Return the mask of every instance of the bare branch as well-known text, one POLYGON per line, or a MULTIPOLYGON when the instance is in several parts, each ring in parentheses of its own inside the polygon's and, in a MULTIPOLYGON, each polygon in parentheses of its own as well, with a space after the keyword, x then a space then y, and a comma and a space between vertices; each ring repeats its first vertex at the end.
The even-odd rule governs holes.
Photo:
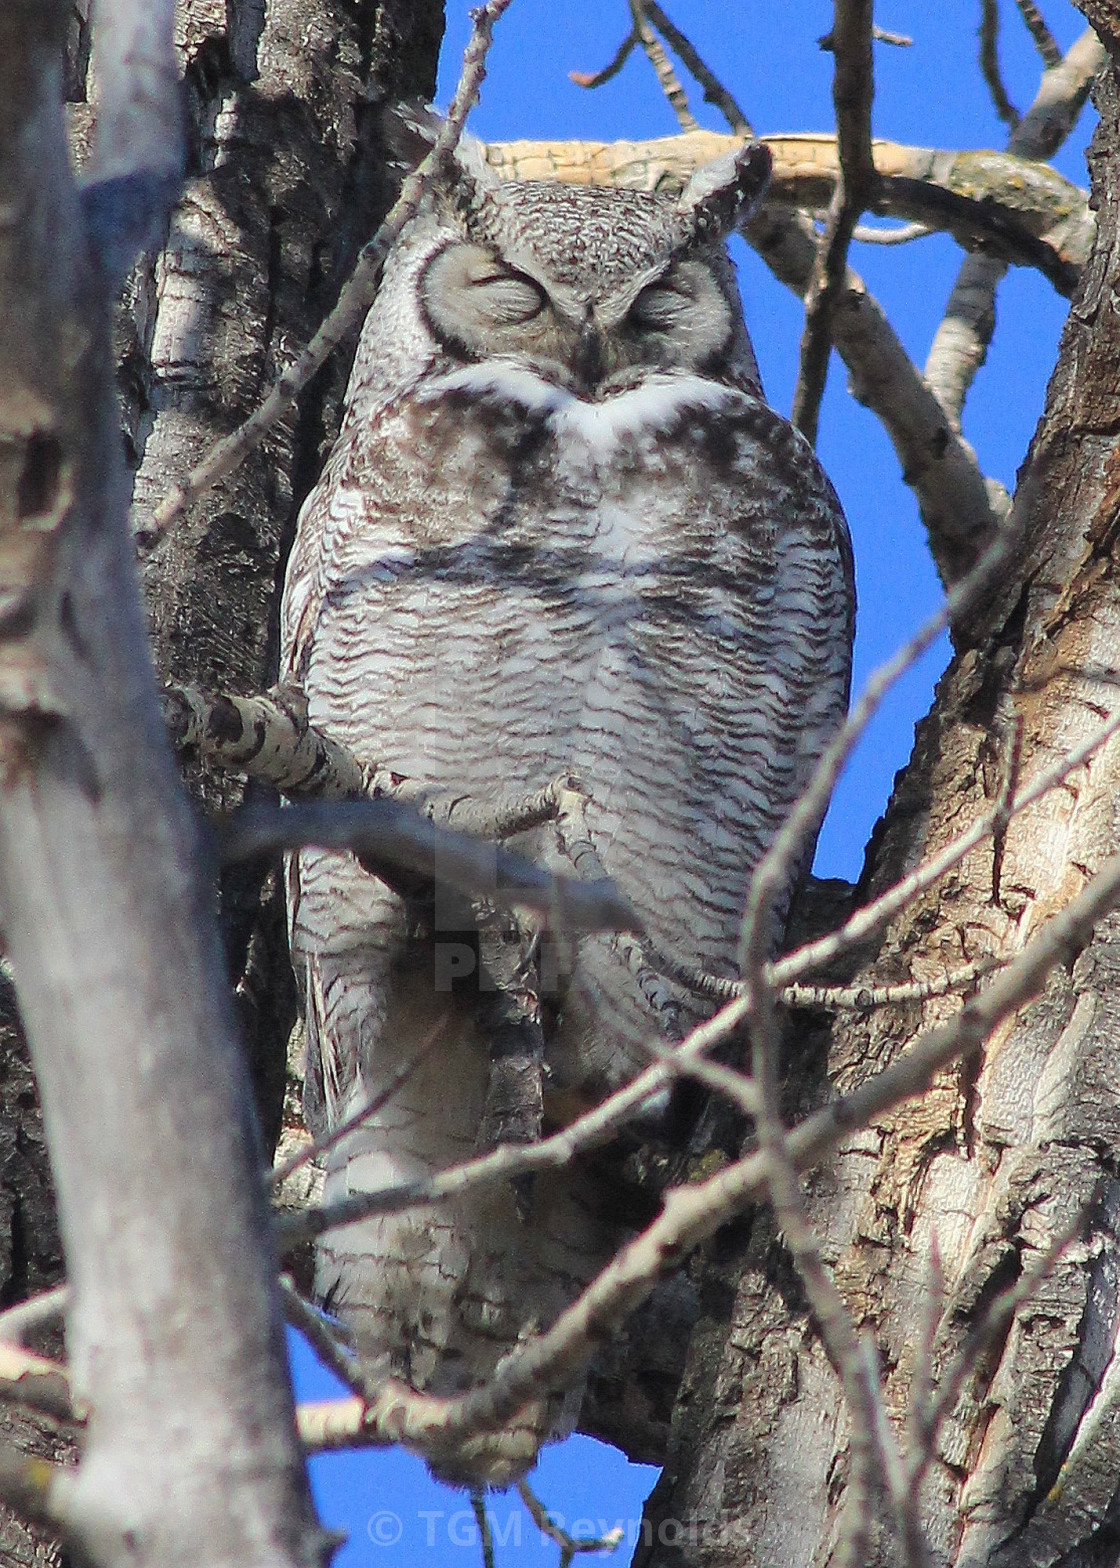
POLYGON ((289 1276, 281 1274, 279 1284, 285 1316, 288 1322, 302 1333, 324 1365, 346 1386, 359 1397, 364 1397, 365 1385, 364 1375, 358 1359, 344 1346, 339 1336, 320 1312, 303 1299, 289 1276))
POLYGON ((892 685, 920 658, 945 627, 959 621, 980 598, 1008 557, 1012 541, 1007 533, 999 535, 975 568, 950 591, 943 605, 893 657, 874 671, 846 720, 821 757, 809 783, 753 874, 743 923, 740 950, 744 966, 754 953, 757 965, 765 961, 775 902, 798 864, 807 839, 822 819, 837 781, 855 745, 892 685))
MULTIPOLYGON (((506 1146, 431 1177, 347 1197, 323 1208, 278 1217, 277 1228, 282 1248, 313 1239, 325 1231, 379 1213, 394 1213, 423 1204, 438 1203, 489 1182, 510 1180, 537 1170, 563 1168, 580 1150, 602 1144, 669 1082, 674 1074, 658 1063, 639 1074, 633 1081, 560 1131, 531 1146, 506 1146)), ((746 1003, 740 999, 729 1004, 715 1017, 691 1032, 675 1053, 679 1063, 702 1056, 734 1032, 746 1016, 746 1003)))
POLYGON ((299 1169, 310 1161, 319 1159, 378 1113, 393 1100, 440 1041, 447 1029, 448 1019, 445 1015, 438 1019, 417 1051, 407 1059, 378 1094, 370 1098, 351 1115, 318 1139, 303 1145, 290 1158, 275 1166, 266 1174, 273 1192, 277 1190, 299 1169))
POLYGON ((905 224, 896 228, 883 229, 867 225, 857 225, 852 237, 855 242, 885 246, 893 246, 911 243, 919 239, 928 237, 937 231, 925 223, 917 222, 905 224))
POLYGON ((639 40, 633 29, 623 40, 614 56, 607 66, 595 73, 569 72, 569 79, 578 86, 588 89, 593 89, 601 86, 613 79, 622 69, 639 40))
POLYGON ((675 114, 682 131, 687 133, 699 129, 698 125, 689 108, 687 96, 663 47, 650 26, 646 16, 643 0, 629 0, 634 32, 653 68, 663 92, 675 114))
MULTIPOLYGON (((39 1086, 72 1296, 66 1331, 82 1394, 96 1410, 66 1508, 76 1555, 104 1564, 214 1565, 259 1560, 266 1540, 273 1568, 311 1568, 322 1555, 305 1469, 292 1432, 292 1400, 272 1282, 272 1230, 259 1175, 251 1095, 239 1050, 211 894, 196 860, 197 834, 164 740, 127 522, 127 489, 110 331, 108 278, 93 266, 67 150, 58 83, 67 6, 20 0, 0 10, 0 321, 6 483, 0 485, 0 570, 10 611, 0 641, 5 766, 0 796, 0 898, 6 947, 39 1086), (22 471, 40 476, 31 507, 14 480, 22 471)), ((135 81, 143 124, 170 51, 171 5, 117 12, 129 45, 147 52, 135 81), (162 47, 148 32, 166 26, 162 47)), ((56 1483, 41 1466, 33 1489, 52 1514, 56 1483)), ((20 1458, 10 1479, 17 1495, 29 1462, 20 1458)), ((128 119, 129 61, 119 62, 128 119)))
POLYGON ((815 445, 820 405, 832 346, 831 318, 845 283, 848 247, 858 219, 874 198, 876 173, 871 147, 871 106, 873 94, 872 25, 871 0, 835 0, 834 23, 829 42, 835 57, 833 92, 839 154, 839 175, 810 283, 805 295, 805 323, 802 336, 799 373, 790 420, 815 445))
POLYGON ((1000 22, 998 0, 981 0, 982 15, 979 33, 980 43, 979 61, 981 70, 998 117, 1014 131, 1020 123, 1021 117, 1008 95, 1002 79, 998 57, 998 35, 1000 22))
POLYGON ((473 31, 465 53, 461 76, 451 105, 430 152, 402 185, 400 196, 372 239, 364 246, 357 265, 334 307, 306 348, 278 380, 256 412, 228 437, 217 443, 153 513, 147 527, 137 530, 142 539, 150 544, 219 479, 232 472, 284 414, 332 352, 360 328, 374 296, 385 257, 399 234, 418 209, 426 188, 452 154, 480 90, 494 27, 512 0, 490 0, 473 12, 473 31))
POLYGON ((1008 821, 1063 782, 1079 767, 1085 764, 1120 728, 1120 710, 1083 741, 1035 779, 1006 806, 998 799, 994 808, 907 877, 856 912, 835 933, 808 944, 775 962, 771 972, 772 982, 783 987, 801 975, 831 964, 882 929, 892 918, 991 835, 1001 813, 1008 821))
POLYGON ((347 749, 310 725, 305 695, 293 686, 274 687, 271 692, 246 696, 205 693, 191 686, 165 688, 162 695, 164 721, 175 748, 195 752, 209 762, 224 769, 263 779, 293 798, 307 793, 324 800, 363 796, 371 784, 367 772, 347 749))
POLYGON ((68 1310, 71 1294, 69 1285, 62 1284, 14 1305, 0 1313, 0 1342, 16 1345, 21 1344, 29 1332, 57 1320, 68 1310))
POLYGON ((469 1496, 479 1534, 483 1568, 495 1568, 495 1563, 492 1533, 485 1505, 485 1492, 477 1489, 471 1489, 469 1496))
POLYGON ((1030 0, 1016 0, 1016 4, 1046 67, 1050 69, 1061 63, 1062 55, 1060 47, 1051 33, 1037 6, 1030 0))
POLYGON ((242 808, 215 826, 220 856, 227 862, 293 851, 310 845, 354 853, 364 866, 395 886, 417 876, 424 885, 438 883, 465 894, 532 910, 552 927, 572 931, 640 930, 639 919, 611 881, 590 882, 551 874, 517 855, 473 836, 434 825, 407 803, 386 798, 348 801, 307 802, 287 807, 261 805, 242 808))
POLYGON ((703 89, 705 101, 721 111, 734 134, 753 139, 753 129, 738 103, 705 63, 689 39, 675 26, 656 0, 645 0, 644 9, 650 20, 678 55, 686 67, 703 89))
MULTIPOLYGON (((963 262, 927 359, 924 374, 954 427, 958 429, 968 389, 985 359, 995 325, 994 301, 997 288, 1006 271, 1005 261, 993 257, 967 256, 963 262)), ((1075 124, 1093 80, 1105 60, 1105 50, 1091 27, 1073 44, 1065 57, 1044 72, 1035 101, 1009 139, 1009 152, 1021 158, 1035 160, 1051 156, 1075 124)))
POLYGON ((819 986, 789 985, 782 988, 778 995, 787 1006, 805 1008, 849 1008, 862 1012, 877 1007, 903 1005, 952 994, 970 987, 983 977, 1001 966, 1001 960, 992 958, 970 962, 937 978, 879 986, 819 986))
POLYGON ((516 1488, 537 1529, 560 1547, 559 1568, 567 1568, 575 1554, 613 1552, 624 1538, 624 1529, 620 1526, 599 1537, 574 1537, 554 1523, 546 1508, 536 1496, 525 1479, 516 1483, 516 1488))
POLYGON ((900 1102, 922 1093, 945 1066, 978 1047, 1001 1021, 1039 994, 1051 970, 1060 963, 1071 963, 1091 937, 1095 925, 1115 908, 1120 898, 1120 855, 1110 858, 1086 887, 1030 939, 1029 944, 994 977, 987 987, 966 1001, 953 1022, 923 1034, 906 1054, 850 1094, 809 1117, 790 1134, 790 1144, 800 1169, 813 1162, 850 1128, 864 1126, 900 1102))

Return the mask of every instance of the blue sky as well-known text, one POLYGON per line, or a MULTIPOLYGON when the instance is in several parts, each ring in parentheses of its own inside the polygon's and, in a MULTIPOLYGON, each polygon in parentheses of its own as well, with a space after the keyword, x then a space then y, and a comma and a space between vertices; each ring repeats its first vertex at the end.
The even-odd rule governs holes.
MULTIPOLYGON (((616 79, 592 93, 573 86, 566 73, 597 70, 610 59, 629 26, 624 0, 516 0, 497 28, 487 81, 470 129, 484 139, 545 138, 635 139, 672 133, 677 125, 643 56, 636 52, 616 79)), ((834 356, 817 447, 847 510, 855 547, 860 604, 856 654, 856 684, 936 607, 941 597, 915 506, 881 426, 847 392, 843 368, 834 356)), ((730 88, 760 134, 831 129, 831 58, 815 44, 832 22, 825 0, 665 0, 665 8, 730 88)), ((951 148, 1004 146, 1006 138, 975 63, 979 0, 943 0, 936 6, 883 2, 875 10, 880 26, 914 36, 913 48, 876 47, 875 135, 913 144, 951 148)), ((352 1533, 337 1568, 406 1568, 415 1563, 480 1562, 465 1496, 431 1483, 419 1461, 398 1453, 330 1457, 313 1463, 313 1478, 326 1523, 352 1533)), ((1039 416, 1067 305, 1038 274, 1013 269, 1000 290, 995 343, 966 405, 964 427, 985 471, 1011 488, 1039 416)), ((818 874, 857 877, 869 831, 887 802, 894 774, 908 759, 915 721, 926 711, 949 649, 943 641, 895 692, 842 782, 818 846, 818 874)), ((622 1523, 630 1538, 656 1473, 583 1438, 547 1451, 534 1483, 545 1502, 581 1531, 622 1523)), ((854 246, 851 261, 876 295, 913 358, 923 364, 962 254, 949 239, 932 238, 899 248, 854 246)), ((770 401, 787 413, 796 376, 801 309, 740 241, 736 252, 748 319, 770 401)), ((514 1497, 493 1499, 498 1565, 556 1562, 556 1548, 542 1541, 514 1497)), ((1020 109, 1029 104, 1038 82, 1038 59, 1014 6, 1005 0, 1000 52, 1006 80, 1020 109)), ((450 99, 469 30, 466 3, 451 0, 437 102, 450 99)), ((1055 163, 1068 178, 1086 184, 1084 149, 1095 117, 1090 110, 1055 163)), ((1051 0, 1042 9, 1060 44, 1066 46, 1084 30, 1084 19, 1064 0, 1051 0)), ((303 1351, 296 1356, 297 1388, 302 1397, 326 1397, 326 1377, 303 1351)), ((713 129, 724 128, 697 89, 689 95, 698 120, 713 129)), ((625 1545, 610 1562, 629 1560, 625 1545)))

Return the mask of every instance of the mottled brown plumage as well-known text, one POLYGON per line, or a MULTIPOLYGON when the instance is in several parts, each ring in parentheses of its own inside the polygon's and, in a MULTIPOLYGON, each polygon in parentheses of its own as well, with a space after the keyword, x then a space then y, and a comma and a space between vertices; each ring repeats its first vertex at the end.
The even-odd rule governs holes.
MULTIPOLYGON (((848 690, 853 594, 846 528, 835 496, 806 443, 764 401, 722 233, 762 188, 764 153, 754 148, 699 174, 680 198, 539 184, 497 185, 468 153, 395 248, 357 353, 342 436, 301 517, 284 595, 283 640, 286 671, 306 687, 312 721, 368 761, 483 799, 536 790, 563 772, 577 774, 589 794, 588 823, 599 856, 661 946, 696 966, 730 975, 748 879, 843 714, 848 690)), ((291 948, 307 1011, 307 1111, 315 1128, 332 1126, 394 1074, 438 1018, 446 1021, 438 1048, 368 1129, 347 1139, 331 1158, 327 1196, 425 1175, 473 1153, 486 1107, 491 1055, 477 998, 449 991, 439 931, 418 936, 400 899, 347 858, 307 850, 290 869, 291 948)), ((538 1178, 528 1194, 494 1186, 450 1206, 365 1221, 327 1239, 319 1255, 319 1288, 380 1369, 438 1393, 484 1381, 511 1348, 554 1318, 617 1239, 577 1172, 538 1178)), ((640 1043, 657 1029, 631 972, 607 938, 587 938, 573 955, 545 948, 535 969, 550 1089, 588 1099, 626 1080, 645 1060, 640 1043)), ((440 1464, 454 1477, 500 1481, 527 1467, 541 1438, 573 1418, 578 1395, 558 1390, 518 1426, 440 1464)), ((558 864, 554 833, 542 829, 517 846, 558 864)))

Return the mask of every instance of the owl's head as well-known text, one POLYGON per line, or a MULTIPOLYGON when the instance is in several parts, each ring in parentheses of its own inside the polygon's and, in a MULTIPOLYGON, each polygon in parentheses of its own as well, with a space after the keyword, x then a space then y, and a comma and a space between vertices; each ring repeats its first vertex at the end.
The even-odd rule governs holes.
POLYGON ((585 398, 601 398, 633 386, 652 371, 684 371, 758 391, 758 372, 724 238, 759 203, 768 182, 771 162, 767 148, 755 143, 697 171, 678 195, 543 182, 499 182, 477 151, 468 147, 437 184, 427 211, 406 232, 385 275, 383 311, 402 325, 403 291, 415 305, 414 327, 422 331, 443 367, 509 360, 585 398))

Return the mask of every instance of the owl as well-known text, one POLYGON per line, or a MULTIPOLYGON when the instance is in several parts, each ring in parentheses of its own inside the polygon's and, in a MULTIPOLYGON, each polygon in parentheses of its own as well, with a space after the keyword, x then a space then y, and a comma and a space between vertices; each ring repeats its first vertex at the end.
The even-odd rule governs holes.
MULTIPOLYGON (((847 709, 854 601, 848 534, 839 504, 808 443, 765 401, 724 238, 762 196, 770 157, 756 145, 701 170, 678 195, 497 180, 477 146, 460 149, 391 253, 355 357, 341 435, 300 517, 282 602, 282 667, 306 692, 311 722, 359 756, 429 787, 486 802, 532 793, 563 774, 579 778, 593 847, 658 947, 707 972, 731 976, 749 879, 847 709)), ((465 933, 440 927, 348 856, 305 849, 288 867, 289 937, 306 1021, 306 1114, 316 1133, 347 1120, 420 1053, 413 1075, 329 1155, 325 1199, 427 1177, 478 1152, 493 1069, 493 999, 484 999, 488 942, 476 941, 477 983, 447 959, 465 933)), ((442 1205, 363 1220, 328 1235, 317 1254, 317 1292, 348 1326, 370 1371, 445 1396, 483 1384, 518 1346, 547 1327, 598 1269, 620 1237, 584 1168, 538 1174, 528 1191, 499 1182, 442 1205)), ((533 998, 543 1054, 544 1125, 599 1099, 643 1068, 659 1022, 617 939, 546 934, 519 950, 506 978, 533 998)), ((427 1457, 438 1474, 465 1484, 503 1484, 526 1471, 542 1441, 572 1426, 579 1390, 549 1389, 508 1429, 427 1457)), ((512 846, 569 873, 552 828, 537 828, 512 846)), ((674 1002, 682 1028, 703 1014, 683 993, 674 1002)))

